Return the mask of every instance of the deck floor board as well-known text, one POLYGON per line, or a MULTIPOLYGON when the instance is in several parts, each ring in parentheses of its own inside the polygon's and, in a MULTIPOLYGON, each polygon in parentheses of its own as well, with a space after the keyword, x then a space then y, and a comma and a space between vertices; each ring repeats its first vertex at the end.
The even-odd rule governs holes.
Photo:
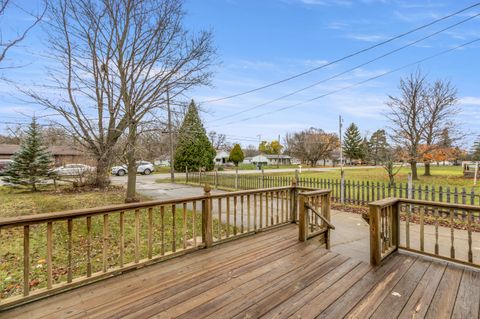
POLYGON ((479 316, 480 300, 480 272, 464 267, 404 253, 398 253, 385 260, 380 267, 374 268, 360 260, 322 248, 315 239, 305 243, 297 242, 298 231, 295 225, 289 225, 277 229, 225 243, 210 249, 195 252, 89 285, 0 313, 0 318, 258 318, 366 318, 370 317, 389 318, 467 318, 479 316))

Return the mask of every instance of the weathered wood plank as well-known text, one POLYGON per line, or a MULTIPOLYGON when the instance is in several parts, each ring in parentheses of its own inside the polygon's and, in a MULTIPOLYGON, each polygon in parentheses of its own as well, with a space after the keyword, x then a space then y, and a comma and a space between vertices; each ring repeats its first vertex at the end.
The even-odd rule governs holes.
POLYGON ((462 318, 479 318, 480 294, 480 272, 465 269, 460 284, 456 298, 455 304, 451 318, 459 319, 462 318))
POLYGON ((430 304, 427 312, 425 318, 432 319, 436 319, 442 317, 450 318, 454 307, 458 289, 462 276, 463 272, 463 268, 458 267, 450 265, 446 268, 440 283, 434 296, 430 304))

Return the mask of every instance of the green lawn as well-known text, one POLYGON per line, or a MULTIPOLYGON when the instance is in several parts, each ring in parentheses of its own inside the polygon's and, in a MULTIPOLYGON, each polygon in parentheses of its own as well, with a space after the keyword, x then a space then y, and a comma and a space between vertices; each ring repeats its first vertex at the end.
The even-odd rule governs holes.
MULTIPOLYGON (((123 203, 124 197, 124 189, 114 188, 105 191, 95 191, 75 192, 64 188, 60 193, 47 188, 35 193, 0 186, 0 218, 92 207, 123 203)), ((13 228, 0 231, 0 299, 15 295, 21 294, 23 279, 23 228, 13 228)), ((195 217, 192 211, 186 210, 184 216, 182 207, 177 206, 174 219, 171 205, 165 207, 164 220, 164 242, 165 252, 171 251, 174 240, 177 250, 183 248, 183 225, 185 220, 188 239, 196 238, 201 235, 201 213, 198 205, 195 217), (172 234, 174 221, 177 229, 175 236, 172 234)), ((30 284, 32 290, 45 287, 47 275, 46 254, 46 224, 39 224, 30 226, 30 259, 31 263, 30 284)), ((54 283, 65 282, 67 273, 67 241, 68 237, 66 221, 53 223, 54 258, 52 263, 54 283)), ((73 272, 74 278, 84 275, 86 271, 86 254, 87 242, 85 218, 73 219, 73 272)), ((96 272, 102 270, 103 232, 103 216, 93 216, 92 221, 92 236, 91 251, 92 271, 96 272)), ((108 267, 115 267, 119 265, 119 241, 120 236, 119 215, 113 213, 109 215, 108 240, 108 267)), ((125 211, 125 264, 134 261, 135 226, 135 211, 125 211)), ((140 227, 140 259, 146 258, 148 250, 147 235, 148 215, 146 210, 141 210, 140 227)), ((153 210, 154 223, 153 240, 153 255, 160 254, 161 245, 160 218, 159 208, 153 210)), ((214 219, 214 230, 218 229, 218 220, 214 219)), ((226 226, 222 225, 221 232, 226 233, 226 226)), ((233 232, 233 227, 229 230, 233 232)))
MULTIPOLYGON (((414 182, 415 185, 430 185, 439 186, 462 187, 469 189, 473 186, 473 179, 468 179, 463 177, 463 170, 461 166, 431 166, 431 172, 432 176, 423 176, 424 171, 423 167, 419 167, 419 180, 414 182)), ((379 167, 377 168, 364 168, 346 169, 344 174, 346 180, 361 181, 388 182, 388 176, 383 168, 379 167)), ((315 178, 338 179, 340 178, 340 169, 335 169, 335 170, 323 172, 319 172, 303 171, 299 176, 306 178, 315 178)), ((407 182, 407 177, 410 172, 410 167, 403 167, 395 178, 396 183, 403 183, 407 182)), ((284 176, 292 176, 296 173, 269 173, 269 175, 284 176)), ((480 180, 475 190, 480 190, 480 180)))

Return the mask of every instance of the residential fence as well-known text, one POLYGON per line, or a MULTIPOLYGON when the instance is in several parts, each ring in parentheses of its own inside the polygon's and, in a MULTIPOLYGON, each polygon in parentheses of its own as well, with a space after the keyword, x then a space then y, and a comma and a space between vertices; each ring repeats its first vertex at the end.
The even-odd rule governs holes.
POLYGON ((282 187, 289 186, 295 177, 298 186, 319 189, 327 189, 331 190, 331 200, 336 203, 365 206, 371 202, 391 197, 406 199, 428 200, 448 203, 478 205, 480 204, 480 193, 473 188, 460 187, 427 185, 415 184, 410 180, 408 182, 391 184, 387 182, 364 181, 360 181, 345 179, 334 179, 318 178, 295 176, 275 176, 264 174, 257 174, 253 175, 245 174, 228 174, 215 172, 187 172, 185 179, 178 179, 177 182, 184 182, 188 184, 200 185, 209 184, 213 187, 218 188, 223 188, 235 190, 243 190, 276 187, 282 187))

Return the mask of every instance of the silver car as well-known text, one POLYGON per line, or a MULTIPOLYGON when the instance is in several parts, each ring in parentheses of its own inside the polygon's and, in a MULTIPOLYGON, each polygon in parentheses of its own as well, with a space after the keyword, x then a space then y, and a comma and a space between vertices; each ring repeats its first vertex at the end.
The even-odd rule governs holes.
MULTIPOLYGON (((138 161, 136 162, 137 168, 137 173, 145 175, 148 175, 154 172, 154 165, 151 163, 147 161, 138 161)), ((126 175, 128 169, 126 165, 121 165, 123 166, 116 166, 112 167, 112 171, 111 172, 113 175, 122 176, 126 175)))
POLYGON ((66 165, 56 168, 50 171, 51 174, 54 174, 60 176, 79 176, 83 175, 87 173, 95 172, 95 168, 87 165, 81 164, 66 164, 66 165))

